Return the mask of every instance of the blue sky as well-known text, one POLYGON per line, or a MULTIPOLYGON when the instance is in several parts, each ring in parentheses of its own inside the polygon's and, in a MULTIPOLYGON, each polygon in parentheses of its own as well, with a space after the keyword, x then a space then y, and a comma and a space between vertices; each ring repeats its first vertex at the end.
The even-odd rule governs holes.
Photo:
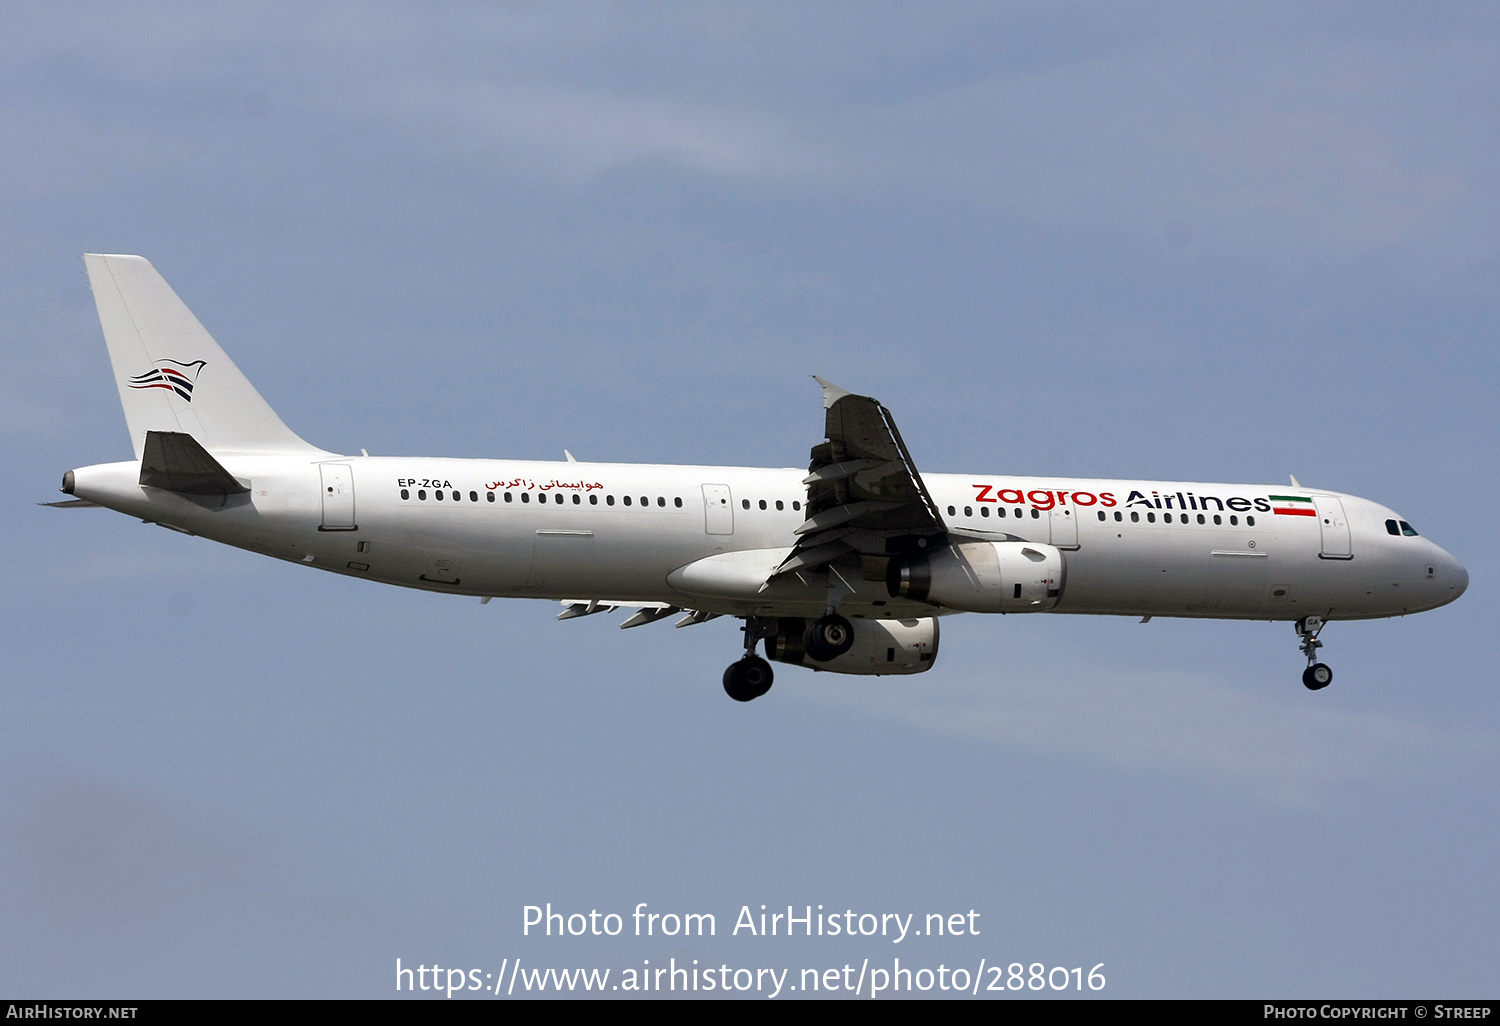
POLYGON ((943 5, 365 5, 48 5, 17 13, 0 46, 0 457, 6 472, 0 750, 0 991, 51 996, 384 996, 396 962, 632 965, 672 957, 801 968, 893 954, 869 941, 545 942, 520 936, 522 905, 715 912, 726 926, 743 904, 984 913, 982 937, 929 942, 913 960, 1105 965, 1112 996, 1484 995, 1494 990, 1497 721, 1493 675, 1497 227, 1497 17, 1487 5, 943 5), (555 624, 550 603, 459 601, 315 574, 99 512, 42 510, 63 470, 130 455, 80 253, 136 252, 148 256, 295 431, 340 451, 751 465, 800 465, 822 428, 814 372, 885 402, 925 470, 1304 483, 1384 501, 1468 565, 1472 587, 1457 605, 1409 619, 1332 626, 1324 635, 1335 686, 1306 693, 1287 625, 969 616, 948 621, 934 671, 889 683, 784 670, 768 698, 743 708, 725 700, 717 678, 738 647, 732 622, 620 631, 609 617, 555 624))

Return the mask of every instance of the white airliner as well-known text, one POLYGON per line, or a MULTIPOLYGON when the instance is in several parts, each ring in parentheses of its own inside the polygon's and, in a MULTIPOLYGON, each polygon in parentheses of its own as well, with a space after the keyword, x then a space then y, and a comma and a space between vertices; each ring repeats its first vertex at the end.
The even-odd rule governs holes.
POLYGON ((630 628, 682 613, 678 627, 729 615, 744 620, 744 656, 724 671, 724 690, 740 702, 766 694, 774 676, 757 645, 773 660, 847 674, 909 674, 930 670, 937 654, 940 616, 953 613, 1066 613, 1294 621, 1308 663, 1302 682, 1315 691, 1331 682, 1332 671, 1316 658, 1322 626, 1332 620, 1398 616, 1451 603, 1468 587, 1465 567, 1391 510, 1369 500, 1319 489, 1255 485, 919 473, 886 407, 821 380, 826 429, 807 470, 591 463, 428 458, 348 456, 317 449, 288 429, 146 259, 134 255, 86 255, 85 259, 136 459, 79 468, 64 475, 62 506, 103 506, 164 527, 344 575, 441 593, 562 600, 561 620, 626 607, 630 628))

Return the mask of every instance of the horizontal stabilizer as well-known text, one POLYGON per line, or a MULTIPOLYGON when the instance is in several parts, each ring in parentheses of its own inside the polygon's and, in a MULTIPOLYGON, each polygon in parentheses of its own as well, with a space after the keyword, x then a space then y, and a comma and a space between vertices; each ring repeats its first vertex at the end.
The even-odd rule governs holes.
POLYGON ((189 434, 181 432, 147 431, 145 439, 139 482, 142 486, 155 487, 187 495, 209 496, 213 495, 224 496, 249 492, 248 488, 236 479, 200 444, 189 434))

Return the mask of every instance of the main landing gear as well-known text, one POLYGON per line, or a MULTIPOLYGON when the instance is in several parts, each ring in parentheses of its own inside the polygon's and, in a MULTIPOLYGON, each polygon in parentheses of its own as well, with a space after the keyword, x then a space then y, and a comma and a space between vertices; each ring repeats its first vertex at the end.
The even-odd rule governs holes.
MULTIPOLYGON (((747 702, 766 694, 772 685, 774 677, 771 665, 754 652, 762 637, 776 638, 778 626, 777 618, 744 617, 745 656, 725 669, 722 685, 730 698, 740 702, 747 702)), ((836 613, 831 612, 808 625, 803 635, 803 649, 808 657, 819 662, 828 662, 848 652, 854 643, 854 629, 850 621, 836 613)))
POLYGON ((729 697, 739 702, 747 702, 766 694, 774 682, 774 673, 769 663, 755 654, 755 648, 760 639, 760 623, 756 617, 746 617, 743 629, 745 634, 745 656, 725 669, 723 676, 724 690, 729 697))
POLYGON ((1327 664, 1316 661, 1317 650, 1324 646, 1318 637, 1326 622, 1321 617, 1308 616, 1296 621, 1294 626, 1302 642, 1299 648, 1307 657, 1308 665, 1302 676, 1302 682, 1310 690, 1321 690, 1331 683, 1333 676, 1332 670, 1327 664))

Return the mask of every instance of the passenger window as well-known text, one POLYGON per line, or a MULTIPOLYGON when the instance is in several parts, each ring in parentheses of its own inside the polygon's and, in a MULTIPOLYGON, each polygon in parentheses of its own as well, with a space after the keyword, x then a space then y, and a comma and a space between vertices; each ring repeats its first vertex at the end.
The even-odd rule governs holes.
POLYGON ((1403 535, 1410 537, 1418 536, 1418 532, 1407 522, 1403 520, 1399 522, 1403 535))
POLYGON ((1255 519, 1253 515, 1246 517, 1246 525, 1251 527, 1255 526, 1255 519))
POLYGON ((597 494, 589 494, 589 503, 592 505, 598 505, 598 498, 597 494))
POLYGON ((425 501, 427 497, 427 494, 425 490, 418 490, 418 499, 425 501))
POLYGON ((658 507, 665 507, 666 504, 665 497, 659 496, 657 500, 658 507))
POLYGON ((949 516, 956 516, 956 510, 954 506, 951 505, 947 507, 947 512, 949 516))
POLYGON ((606 496, 606 506, 615 506, 615 498, 612 494, 606 496))
POLYGON ((775 500, 775 507, 778 511, 782 511, 784 508, 784 504, 782 500, 775 500))
POLYGON ((495 497, 495 493, 492 491, 486 491, 486 501, 493 503, 496 501, 495 497))
POLYGON ((445 497, 445 493, 441 490, 434 490, 434 498, 439 501, 442 501, 445 497))
POLYGON ((461 501, 461 494, 457 491, 452 491, 452 497, 453 501, 461 501))
POLYGON ((750 509, 750 503, 748 499, 742 499, 742 508, 746 510, 750 509))
POLYGON ((964 517, 972 517, 973 515, 972 507, 966 506, 964 508, 964 517))
POLYGON ((981 516, 987 518, 991 515, 988 507, 981 507, 980 512, 981 516))
POLYGON ((472 491, 469 493, 470 497, 470 501, 474 502, 478 502, 478 496, 476 491, 472 491))
POLYGON ((1105 512, 1101 510, 1097 512, 1098 520, 1102 522, 1106 521, 1107 517, 1105 512))
POLYGON ((640 505, 644 507, 649 505, 649 498, 643 495, 640 499, 640 505))
POLYGON ((767 510, 767 504, 766 500, 762 499, 758 503, 760 510, 767 510))
POLYGON ((1173 515, 1169 512, 1163 514, 1163 519, 1165 523, 1173 523, 1173 515))
POLYGON ((1147 521, 1153 524, 1156 520, 1156 516, 1154 512, 1147 512, 1147 521))
POLYGON ((1005 518, 1007 514, 1007 511, 1005 507, 997 507, 996 512, 997 517, 1005 518))
POLYGON ((1117 522, 1122 522, 1123 518, 1123 514, 1119 511, 1115 511, 1113 515, 1113 519, 1117 522))
POLYGON ((1222 525, 1222 517, 1218 514, 1214 514, 1213 521, 1215 525, 1222 525))
POLYGON ((628 495, 625 495, 622 500, 625 506, 630 506, 632 503, 632 497, 628 495))
POLYGON ((1236 515, 1231 515, 1229 519, 1231 526, 1238 526, 1238 519, 1236 515))
POLYGON ((1137 511, 1131 511, 1130 516, 1132 523, 1138 523, 1140 519, 1139 512, 1137 511))
POLYGON ((573 504, 577 505, 581 504, 581 496, 575 493, 572 497, 573 504))
MULTIPOLYGON (((410 498, 409 490, 405 489, 401 489, 400 494, 401 499, 406 500, 410 498)), ((1394 529, 1395 526, 1393 521, 1386 522, 1391 526, 1393 534, 1397 533, 1394 529)))
POLYGON ((796 511, 801 509, 801 504, 799 500, 794 500, 792 504, 792 510, 796 511))
POLYGON ((682 508, 683 504, 683 500, 679 497, 675 497, 674 500, 674 506, 678 508, 682 508))
POLYGON ((522 492, 520 496, 522 503, 530 503, 530 493, 526 492, 522 492))
POLYGON ((1040 510, 1034 507, 1031 510, 1031 515, 1033 519, 1040 519, 1040 510))
MULTIPOLYGON (((1385 526, 1388 534, 1399 537, 1401 533, 1399 529, 1397 521, 1393 519, 1386 519, 1385 526)), ((402 497, 405 497, 404 492, 402 497)))
POLYGON ((1202 525, 1206 523, 1205 516, 1201 513, 1196 516, 1198 524, 1202 525))
POLYGON ((508 503, 512 502, 513 498, 511 491, 504 493, 504 501, 508 503))

